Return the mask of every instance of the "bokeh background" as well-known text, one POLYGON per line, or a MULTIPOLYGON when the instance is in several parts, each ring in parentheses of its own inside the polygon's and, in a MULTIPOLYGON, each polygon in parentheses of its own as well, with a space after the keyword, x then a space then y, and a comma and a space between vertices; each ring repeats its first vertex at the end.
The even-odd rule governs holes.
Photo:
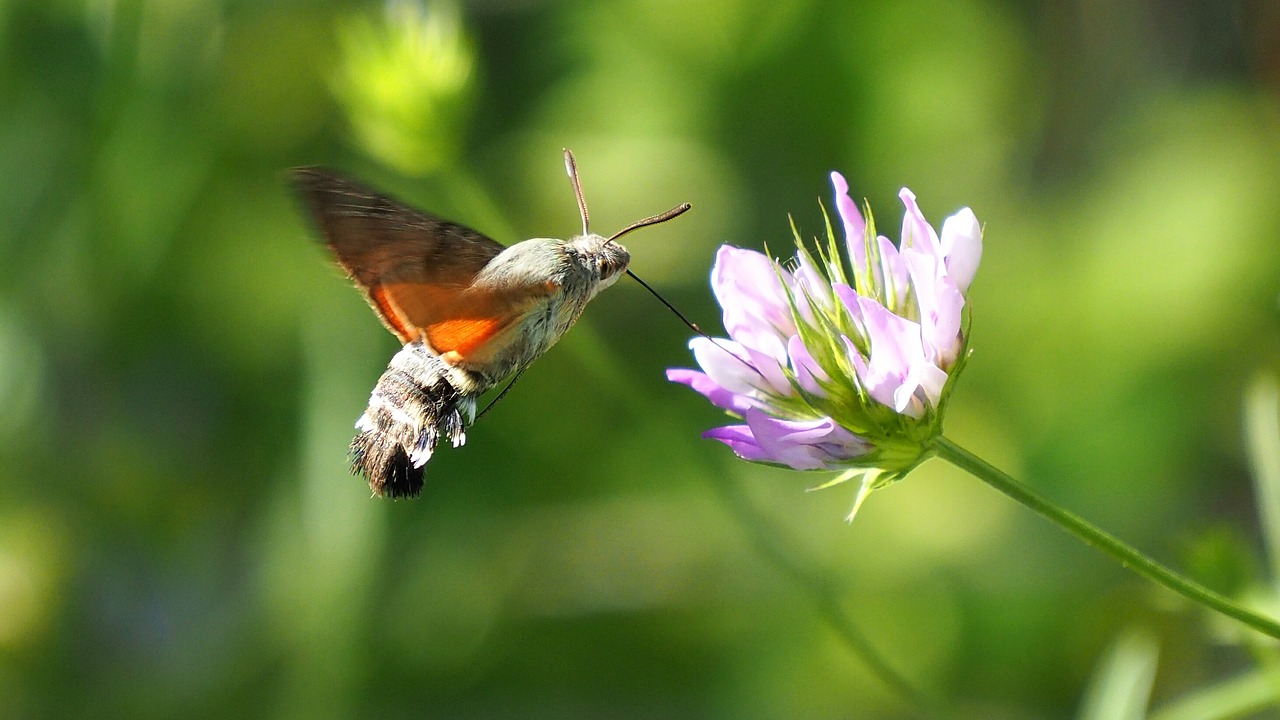
POLYGON ((899 186, 910 185, 932 222, 968 204, 985 225, 985 259, 973 288, 972 360, 951 407, 948 434, 1050 497, 1225 592, 1267 598, 1272 575, 1241 413, 1254 375, 1277 370, 1280 249, 1280 5, 1264 0, 775 2, 472 2, 451 9, 411 3, 178 0, 0 0, 0 717, 1110 718, 1101 707, 1179 706, 1197 694, 1254 681, 1254 702, 1231 717, 1277 717, 1257 672, 1275 665, 1274 653, 1158 591, 975 480, 934 462, 870 499, 852 526, 842 522, 854 489, 803 492, 827 478, 747 465, 698 433, 724 419, 692 392, 664 382, 663 368, 690 364, 687 329, 631 281, 618 282, 470 433, 464 449, 438 453, 419 501, 374 501, 344 459, 353 425, 396 344, 325 256, 284 183, 289 166, 329 164, 504 241, 573 234, 579 223, 559 151, 574 148, 599 232, 690 200, 693 213, 628 238, 635 270, 708 330, 719 328, 706 277, 719 243, 786 252, 789 214, 808 237, 821 232, 828 171, 840 169, 896 238, 899 186), (934 705, 913 703, 872 670, 843 634, 851 626, 934 705), (1139 699, 1107 706, 1101 686, 1139 699))

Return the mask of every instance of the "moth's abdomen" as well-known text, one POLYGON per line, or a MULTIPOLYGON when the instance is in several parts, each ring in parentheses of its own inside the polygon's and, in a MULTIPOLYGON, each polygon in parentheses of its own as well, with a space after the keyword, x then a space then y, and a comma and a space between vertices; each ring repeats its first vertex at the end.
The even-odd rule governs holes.
POLYGON ((420 340, 405 346, 394 356, 372 392, 367 409, 356 424, 357 433, 350 446, 352 472, 363 474, 375 494, 395 498, 417 496, 423 485, 424 468, 440 440, 446 440, 456 447, 465 443, 465 428, 474 418, 476 396, 486 388, 481 377, 447 364, 423 345, 420 340))

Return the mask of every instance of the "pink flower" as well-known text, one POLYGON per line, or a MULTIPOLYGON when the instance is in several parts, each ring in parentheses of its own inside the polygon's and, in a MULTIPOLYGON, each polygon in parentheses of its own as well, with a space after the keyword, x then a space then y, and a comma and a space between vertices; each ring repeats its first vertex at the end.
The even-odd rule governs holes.
POLYGON ((877 233, 868 207, 865 218, 850 197, 844 177, 831 173, 851 273, 847 270, 833 234, 819 245, 816 261, 797 236, 797 252, 791 270, 759 252, 721 246, 711 274, 712 289, 722 308, 728 339, 695 338, 689 343, 701 370, 674 368, 667 371, 668 380, 690 386, 724 411, 746 422, 708 430, 703 436, 722 441, 743 459, 804 470, 844 470, 837 482, 862 474, 864 494, 901 477, 922 460, 941 431, 942 410, 965 358, 965 299, 981 257, 981 229, 973 212, 966 207, 944 221, 940 235, 925 219, 909 189, 900 191, 905 210, 899 246, 877 233))

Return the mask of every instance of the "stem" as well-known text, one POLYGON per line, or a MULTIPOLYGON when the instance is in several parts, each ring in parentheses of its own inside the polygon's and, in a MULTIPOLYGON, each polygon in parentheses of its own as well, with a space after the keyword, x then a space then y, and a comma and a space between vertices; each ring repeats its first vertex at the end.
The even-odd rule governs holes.
POLYGON ((993 466, 947 439, 939 437, 934 447, 937 456, 974 476, 1057 524, 1087 544, 1095 547, 1137 573, 1203 606, 1235 619, 1268 636, 1280 639, 1280 622, 1250 610, 1164 566, 1134 548, 1069 511, 1052 503, 993 466))

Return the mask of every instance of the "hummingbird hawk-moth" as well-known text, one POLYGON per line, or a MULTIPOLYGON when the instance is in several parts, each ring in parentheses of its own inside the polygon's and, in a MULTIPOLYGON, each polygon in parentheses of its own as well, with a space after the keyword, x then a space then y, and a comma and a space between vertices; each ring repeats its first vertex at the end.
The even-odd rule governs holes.
POLYGON ((556 342, 574 324, 589 300, 628 270, 630 255, 616 240, 631 230, 669 220, 689 209, 688 203, 635 223, 608 238, 589 232, 588 214, 572 153, 565 149, 565 160, 582 218, 582 234, 567 240, 534 238, 506 247, 474 230, 411 207, 331 171, 313 167, 294 169, 292 181, 310 210, 329 249, 385 325, 404 344, 376 384, 349 449, 353 472, 365 475, 374 494, 395 498, 417 496, 423 485, 424 466, 443 439, 458 447, 465 442, 465 428, 475 420, 477 398, 507 377, 519 374, 556 342))

